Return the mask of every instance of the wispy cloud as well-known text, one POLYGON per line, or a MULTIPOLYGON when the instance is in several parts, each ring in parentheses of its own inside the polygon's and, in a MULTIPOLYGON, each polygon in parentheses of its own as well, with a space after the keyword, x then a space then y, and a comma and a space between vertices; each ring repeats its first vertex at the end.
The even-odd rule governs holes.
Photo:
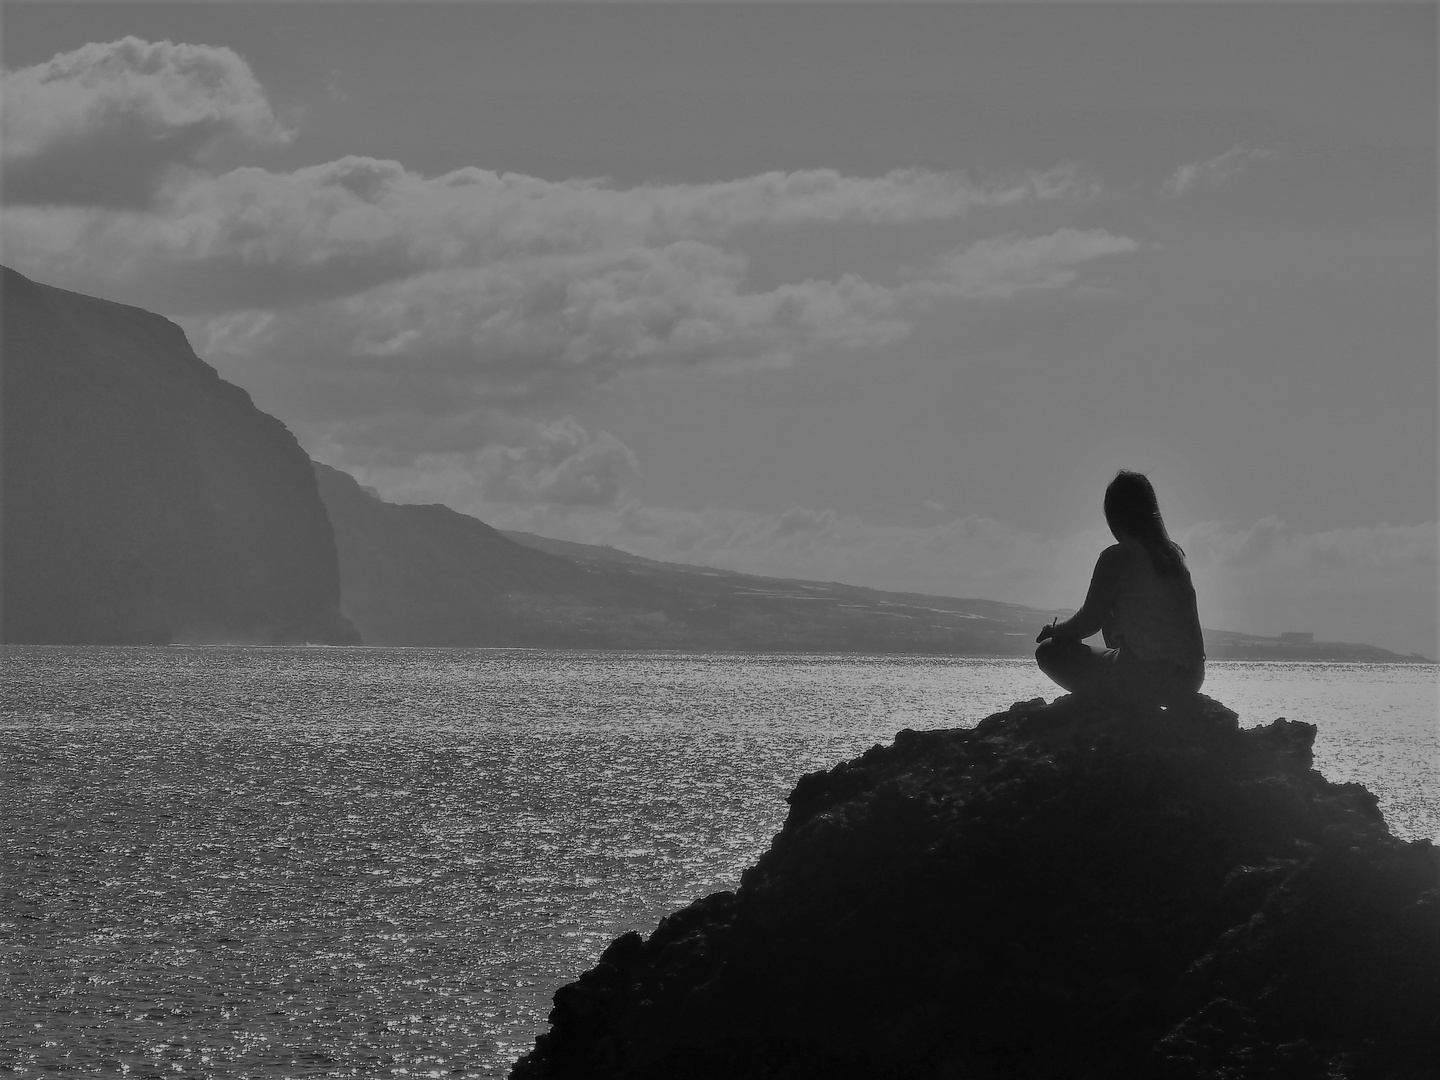
POLYGON ((525 512, 586 513, 623 506, 641 469, 633 451, 609 432, 588 430, 570 416, 548 421, 490 413, 453 418, 450 425, 458 437, 448 446, 438 439, 437 448, 411 453, 402 440, 397 444, 358 444, 346 437, 316 439, 315 457, 364 479, 367 484, 381 488, 390 499, 402 502, 445 502, 451 505, 493 510, 502 506, 525 512), (483 438, 477 439, 467 428, 484 428, 483 438))
POLYGON ((1252 163, 1277 156, 1278 152, 1273 150, 1248 148, 1238 145, 1218 155, 1208 159, 1183 165, 1164 181, 1161 188, 1161 196, 1167 198, 1178 198, 1200 187, 1217 187, 1237 175, 1252 163))
POLYGON ((1024 291, 1060 289, 1076 281, 1081 264, 1103 257, 1140 251, 1142 245, 1132 238, 1114 235, 1102 229, 1082 230, 1063 228, 1046 235, 1026 237, 1011 235, 984 239, 947 254, 932 267, 910 275, 921 292, 967 299, 1008 299, 1024 291))

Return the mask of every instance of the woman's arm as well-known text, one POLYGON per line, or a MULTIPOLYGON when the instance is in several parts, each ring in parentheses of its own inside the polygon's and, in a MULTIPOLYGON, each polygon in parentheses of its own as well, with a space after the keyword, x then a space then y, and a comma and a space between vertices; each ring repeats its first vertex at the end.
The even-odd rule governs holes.
POLYGON ((1119 592, 1121 569, 1124 552, 1120 544, 1116 544, 1104 550, 1098 558, 1084 604, 1072 617, 1055 625, 1048 636, 1073 640, 1082 640, 1100 631, 1109 619, 1119 592))

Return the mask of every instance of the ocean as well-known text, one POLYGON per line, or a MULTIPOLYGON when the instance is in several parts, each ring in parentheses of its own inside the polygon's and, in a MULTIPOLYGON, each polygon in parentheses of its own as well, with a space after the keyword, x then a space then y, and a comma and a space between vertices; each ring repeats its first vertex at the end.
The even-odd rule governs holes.
MULTIPOLYGON (((9 646, 0 674, 0 1073, 17 1076, 244 1077, 502 1077, 544 1028, 551 994, 591 965, 610 939, 633 928, 646 935, 664 914, 736 882, 784 821, 784 797, 801 774, 847 759, 905 728, 967 727, 1015 702, 1058 693, 1028 661, 960 658, 340 648, 129 648, 9 646)), ((1359 781, 1375 792, 1396 836, 1440 839, 1437 669, 1433 666, 1213 662, 1204 689, 1254 727, 1281 716, 1318 725, 1315 765, 1333 781, 1359 781)))

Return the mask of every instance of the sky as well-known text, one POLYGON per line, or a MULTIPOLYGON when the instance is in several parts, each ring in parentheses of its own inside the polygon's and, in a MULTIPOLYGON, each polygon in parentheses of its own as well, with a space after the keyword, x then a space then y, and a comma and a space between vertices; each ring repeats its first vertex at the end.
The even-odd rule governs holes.
POLYGON ((1437 10, 1434 4, 939 4, 7 3, 3 6, 3 261, 38 281, 145 307, 179 322, 200 356, 289 426, 308 452, 399 502, 442 502, 492 524, 693 564, 1046 607, 1077 607, 1107 535, 1100 497, 1117 468, 1146 471, 1193 570, 1204 625, 1265 635, 1291 630, 1437 656, 1437 10))

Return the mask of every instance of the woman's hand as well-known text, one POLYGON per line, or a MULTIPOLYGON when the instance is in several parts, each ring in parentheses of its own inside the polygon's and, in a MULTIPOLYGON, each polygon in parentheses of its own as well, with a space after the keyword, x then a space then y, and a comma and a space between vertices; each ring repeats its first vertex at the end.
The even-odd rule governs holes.
POLYGON ((1052 623, 1042 628, 1036 639, 1037 644, 1055 636, 1054 632, 1057 619, 1052 619, 1052 623))

